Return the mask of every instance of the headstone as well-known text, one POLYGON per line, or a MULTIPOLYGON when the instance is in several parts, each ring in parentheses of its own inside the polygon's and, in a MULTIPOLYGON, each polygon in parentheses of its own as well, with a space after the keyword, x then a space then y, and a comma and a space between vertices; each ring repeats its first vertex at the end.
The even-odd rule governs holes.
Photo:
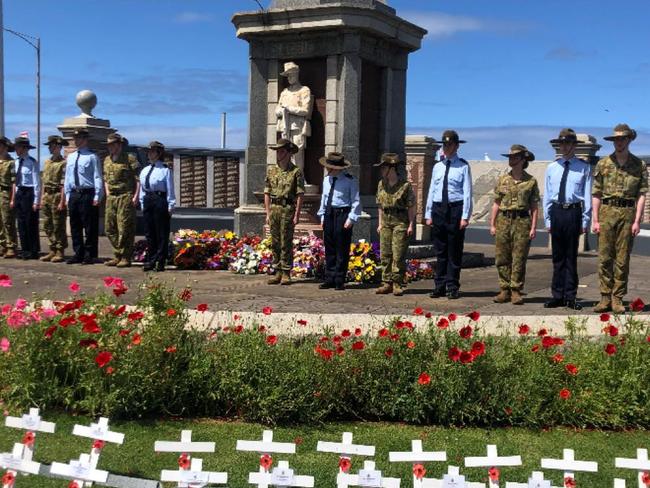
POLYGON ((249 484, 256 485, 260 488, 268 488, 269 486, 284 487, 303 487, 310 488, 314 487, 314 477, 294 474, 294 470, 290 469, 288 461, 282 460, 278 462, 278 466, 274 468, 269 472, 250 472, 248 480, 249 484))
POLYGON ((203 460, 199 458, 191 458, 190 453, 211 453, 215 452, 216 447, 214 442, 198 442, 192 441, 192 430, 183 430, 181 433, 181 441, 155 441, 154 446, 154 452, 168 452, 181 453, 178 460, 179 470, 161 470, 161 481, 177 482, 177 487, 186 488, 200 488, 209 484, 226 484, 228 479, 228 474, 224 472, 205 472, 201 469, 203 460))
POLYGON ((435 451, 423 452, 422 440, 412 440, 412 450, 404 452, 389 452, 389 462, 409 462, 413 464, 413 488, 425 488, 432 485, 431 479, 425 477, 426 471, 424 467, 421 463, 428 462, 445 462, 447 458, 445 451, 435 451))
MULTIPOLYGON (((640 447, 637 451, 637 458, 615 458, 615 468, 630 469, 637 471, 638 483, 638 488, 646 488, 647 486, 644 478, 649 477, 650 469, 650 461, 648 457, 648 450, 640 447)), ((625 480, 615 479, 615 488, 625 488, 625 480)))
POLYGON ((400 478, 395 478, 383 477, 381 471, 377 470, 374 461, 365 460, 364 463, 363 469, 359 470, 358 474, 349 474, 340 472, 337 476, 337 488, 347 488, 351 486, 356 486, 372 488, 400 488, 400 478))
MULTIPOLYGON (((73 435, 89 438, 93 440, 90 455, 90 465, 92 469, 96 469, 105 442, 109 442, 119 444, 123 444, 124 440, 124 434, 110 431, 108 424, 110 419, 101 417, 97 423, 93 423, 89 426, 75 425, 73 429, 73 435)), ((92 482, 86 482, 85 486, 92 486, 92 482)))
POLYGON ((483 457, 465 457, 465 467, 489 467, 488 476, 489 488, 499 488, 499 472, 497 468, 507 466, 520 466, 522 463, 520 456, 499 456, 498 454, 496 445, 487 445, 487 455, 483 457))
POLYGON ((375 446, 353 444, 353 434, 350 432, 344 432, 342 436, 342 441, 338 443, 334 442, 318 441, 317 446, 317 451, 322 452, 334 453, 339 454, 339 473, 347 473, 351 466, 351 459, 353 455, 362 456, 375 456, 375 446))
POLYGON ((598 463, 591 461, 581 461, 575 460, 575 452, 571 449, 563 449, 563 459, 555 459, 543 458, 541 461, 541 467, 545 469, 564 471, 563 477, 565 486, 571 485, 575 478, 575 472, 592 472, 594 473, 598 471, 598 463))

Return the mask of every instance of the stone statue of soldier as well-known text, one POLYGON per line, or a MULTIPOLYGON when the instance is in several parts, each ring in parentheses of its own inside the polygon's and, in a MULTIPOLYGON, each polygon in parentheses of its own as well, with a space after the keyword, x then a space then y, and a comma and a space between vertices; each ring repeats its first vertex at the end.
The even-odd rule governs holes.
POLYGON ((304 153, 306 145, 306 139, 311 136, 311 125, 310 121, 313 107, 313 99, 310 88, 300 84, 299 77, 299 66, 292 61, 284 64, 284 71, 280 74, 288 79, 289 87, 282 91, 276 110, 277 122, 277 131, 281 133, 281 137, 294 143, 298 148, 298 152, 293 155, 294 164, 304 173, 304 153))

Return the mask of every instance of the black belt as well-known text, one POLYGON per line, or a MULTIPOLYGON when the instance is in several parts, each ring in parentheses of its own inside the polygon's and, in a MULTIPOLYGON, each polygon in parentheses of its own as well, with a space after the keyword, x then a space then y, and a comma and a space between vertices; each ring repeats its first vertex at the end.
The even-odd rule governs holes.
POLYGON ((636 200, 631 199, 627 199, 615 197, 606 198, 602 199, 602 203, 605 205, 613 206, 615 207, 632 208, 636 206, 636 200))
POLYGON ((552 205, 558 208, 567 209, 582 208, 582 204, 581 202, 571 203, 563 203, 553 202, 552 205))
POLYGON ((146 195, 144 196, 151 196, 155 195, 161 197, 165 197, 167 196, 167 192, 159 191, 145 191, 146 195))
POLYGON ((530 213, 529 210, 500 210, 500 213, 504 216, 508 218, 526 218, 530 217, 530 213))
POLYGON ((389 208, 391 207, 383 209, 382 208, 382 212, 387 215, 403 215, 408 213, 408 209, 396 208, 389 208))
POLYGON ((294 205, 294 200, 283 197, 277 198, 275 197, 271 197, 271 203, 276 205, 289 206, 294 205))
POLYGON ((351 207, 331 207, 328 209, 326 209, 325 214, 335 214, 348 213, 351 211, 351 207))
POLYGON ((128 194, 132 194, 132 192, 130 191, 123 191, 121 192, 117 191, 111 191, 109 195, 107 196, 120 196, 128 194))
POLYGON ((70 191, 73 193, 86 194, 90 194, 90 193, 94 194, 95 193, 95 189, 93 188, 75 188, 70 191))
POLYGON ((449 201, 446 205, 441 202, 433 202, 433 205, 438 206, 446 206, 450 208, 461 206, 462 206, 464 202, 461 199, 460 201, 450 202, 449 201))
POLYGON ((17 191, 26 192, 32 192, 34 191, 34 187, 28 186, 18 186, 17 189, 17 191))

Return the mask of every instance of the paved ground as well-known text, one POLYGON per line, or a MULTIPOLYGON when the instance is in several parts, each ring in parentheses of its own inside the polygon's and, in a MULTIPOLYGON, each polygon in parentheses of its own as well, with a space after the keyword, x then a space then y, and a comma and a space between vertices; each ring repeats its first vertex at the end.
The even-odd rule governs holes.
MULTIPOLYGON (((152 275, 179 288, 188 285, 192 287, 194 296, 190 304, 208 303, 212 311, 221 311, 220 320, 235 313, 260 311, 264 306, 272 306, 275 313, 291 314, 284 317, 319 317, 318 322, 323 325, 332 323, 355 324, 380 320, 391 315, 410 315, 415 307, 421 307, 436 314, 455 312, 461 314, 475 309, 498 322, 539 321, 544 320, 559 324, 569 315, 591 315, 592 323, 596 318, 590 309, 599 297, 597 277, 597 257, 593 252, 583 254, 579 260, 580 287, 579 296, 586 309, 581 313, 560 309, 551 311, 544 309, 542 303, 550 296, 549 285, 551 279, 552 267, 549 249, 532 248, 527 270, 526 304, 519 306, 493 304, 492 298, 498 290, 496 270, 493 265, 493 246, 480 244, 468 244, 465 250, 485 253, 488 266, 462 270, 462 296, 460 300, 432 299, 427 296, 433 286, 430 279, 411 284, 404 297, 382 296, 375 295, 373 287, 353 285, 343 292, 331 290, 317 290, 318 283, 311 281, 298 282, 288 287, 266 285, 266 277, 236 275, 229 272, 172 270, 152 275)), ((86 293, 103 288, 102 277, 109 275, 121 276, 132 288, 145 277, 140 266, 120 270, 105 267, 101 264, 90 266, 44 263, 34 261, 0 260, 0 272, 10 274, 15 282, 12 288, 0 290, 0 301, 9 301, 19 297, 32 298, 40 297, 61 299, 69 296, 68 284, 76 280, 86 293)), ((650 282, 647 278, 650 257, 633 256, 629 299, 640 297, 646 302, 650 301, 650 282)), ((101 239, 99 255, 108 256, 111 250, 106 239, 101 239)))

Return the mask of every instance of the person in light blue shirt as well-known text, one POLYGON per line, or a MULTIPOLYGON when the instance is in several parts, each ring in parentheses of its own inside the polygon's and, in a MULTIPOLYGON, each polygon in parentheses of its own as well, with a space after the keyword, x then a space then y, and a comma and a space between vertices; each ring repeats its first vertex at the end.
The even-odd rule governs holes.
POLYGON ((448 299, 459 299, 460 277, 465 234, 472 211, 472 182, 469 164, 456 154, 462 142, 456 131, 448 130, 443 133, 442 141, 445 158, 434 165, 426 203, 425 216, 426 225, 432 226, 432 235, 436 253, 436 270, 434 280, 434 289, 430 296, 435 299, 446 295, 448 299))
POLYGON ((591 216, 591 191, 592 181, 591 166, 586 162, 576 157, 577 136, 574 129, 561 129, 558 138, 549 141, 558 147, 561 157, 549 164, 546 171, 543 200, 545 225, 551 236, 553 263, 552 298, 543 304, 545 308, 555 308, 563 306, 575 310, 581 310, 582 306, 576 300, 578 285, 577 258, 580 234, 588 232, 591 216))
POLYGON ((85 129, 81 128, 73 131, 73 139, 76 150, 67 156, 64 183, 64 189, 70 224, 72 243, 74 253, 72 257, 67 260, 67 264, 93 264, 98 252, 99 204, 103 195, 103 174, 99 160, 94 152, 88 148, 90 133, 85 129))
POLYGON ((359 219, 361 213, 361 209, 358 180, 345 170, 351 165, 341 153, 331 152, 325 157, 320 158, 319 163, 327 169, 328 175, 324 178, 321 202, 317 215, 320 216, 324 235, 325 256, 326 260, 325 271, 325 281, 319 285, 320 289, 334 288, 338 290, 344 290, 344 285, 347 274, 353 226, 359 219))
POLYGON ((29 138, 25 136, 18 136, 14 142, 15 150, 17 157, 14 163, 16 176, 12 201, 12 206, 16 212, 21 248, 21 252, 19 256, 23 259, 38 259, 40 250, 39 228, 40 188, 40 167, 38 161, 29 155, 29 150, 35 148, 30 143, 29 138))
POLYGON ((165 146, 157 141, 151 141, 148 147, 148 158, 150 164, 140 171, 140 193, 139 198, 143 213, 146 240, 148 245, 147 258, 143 267, 143 271, 164 271, 168 255, 171 215, 176 204, 172 170, 165 165, 162 160, 165 153, 165 146))

